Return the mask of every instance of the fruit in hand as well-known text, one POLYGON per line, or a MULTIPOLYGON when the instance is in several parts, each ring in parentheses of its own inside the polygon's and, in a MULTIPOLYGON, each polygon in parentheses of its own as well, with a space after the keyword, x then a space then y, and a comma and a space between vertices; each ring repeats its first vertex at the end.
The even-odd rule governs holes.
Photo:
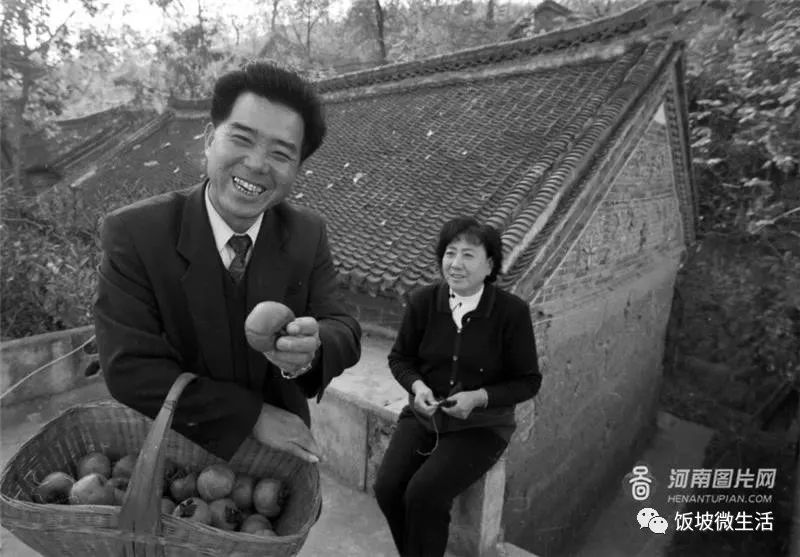
POLYGON ((97 473, 90 473, 75 482, 70 490, 69 503, 75 505, 87 504, 94 505, 114 505, 115 501, 114 487, 108 483, 105 477, 97 473))
POLYGON ((108 479, 111 475, 111 466, 110 461, 107 456, 99 452, 93 452, 86 455, 79 460, 77 467, 78 479, 82 478, 90 474, 95 473, 99 474, 108 479))
POLYGON ((275 479, 266 478, 261 480, 255 485, 253 496, 253 503, 255 508, 258 513, 268 518, 274 518, 280 514, 286 497, 286 491, 282 481, 275 479))
POLYGON ((272 526, 269 520, 265 517, 259 514, 253 514, 246 518, 242 524, 240 530, 240 532, 252 534, 265 529, 272 529, 272 526))
POLYGON ((70 491, 75 481, 71 476, 63 472, 53 472, 45 477, 36 489, 34 495, 36 501, 42 503, 51 503, 64 504, 69 502, 70 491))
POLYGON ((114 492, 115 504, 120 506, 123 504, 125 496, 127 492, 129 482, 129 478, 125 477, 116 477, 108 480, 108 485, 112 486, 114 492))
POLYGON ((253 349, 262 352, 269 352, 275 350, 275 343, 281 334, 285 334, 285 326, 296 318, 290 308, 281 303, 270 301, 258 303, 252 310, 245 321, 245 332, 248 342, 253 349))
POLYGON ((182 501, 196 495, 196 483, 197 477, 194 472, 187 472, 183 471, 181 476, 179 473, 171 482, 169 490, 172 497, 175 501, 182 501))
POLYGON ((252 508, 252 502, 254 483, 253 477, 243 474, 241 474, 236 476, 232 491, 230 495, 231 498, 239 509, 244 510, 248 510, 252 508))
POLYGON ((241 512, 231 498, 222 498, 214 501, 209 504, 209 508, 211 515, 211 524, 216 527, 228 531, 233 531, 237 529, 242 522, 242 516, 241 512))
POLYGON ((222 464, 214 464, 203 469, 197 478, 197 491, 201 498, 208 502, 229 496, 233 488, 235 479, 235 473, 228 467, 222 464))
POLYGON ((120 477, 131 478, 137 459, 136 455, 126 455, 115 463, 111 474, 111 478, 120 477))
POLYGON ((204 524, 211 524, 211 515, 209 507, 207 503, 201 499, 196 497, 190 497, 176 506, 172 514, 174 516, 200 522, 204 524))

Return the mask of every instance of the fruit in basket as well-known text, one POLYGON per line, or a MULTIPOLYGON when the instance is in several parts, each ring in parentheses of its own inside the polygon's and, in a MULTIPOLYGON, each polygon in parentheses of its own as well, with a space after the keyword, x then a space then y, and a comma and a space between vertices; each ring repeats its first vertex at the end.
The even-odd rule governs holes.
POLYGON ((242 524, 242 514, 232 499, 228 498, 222 498, 214 501, 209 504, 209 508, 211 515, 211 524, 216 527, 228 531, 234 531, 242 524))
POLYGON ((207 503, 198 497, 190 497, 176 506, 172 514, 174 516, 200 522, 204 524, 211 524, 211 515, 209 507, 207 503))
POLYGON ((236 505, 241 510, 248 510, 252 508, 253 491, 255 482, 253 477, 245 474, 240 474, 236 476, 232 491, 230 496, 236 505))
POLYGON ((113 486, 114 494, 115 504, 120 506, 123 504, 125 496, 127 492, 129 482, 129 478, 123 477, 115 477, 108 480, 108 485, 113 486))
POLYGON ((244 520, 240 528, 240 532, 254 534, 259 531, 265 529, 271 529, 272 527, 271 522, 264 516, 256 513, 251 515, 244 520))
POLYGON ((253 497, 253 503, 257 512, 268 518, 274 518, 280 514, 286 497, 286 489, 281 480, 268 478, 264 478, 259 481, 254 488, 253 497))
POLYGON ((114 505, 115 501, 114 486, 110 485, 103 475, 96 473, 91 473, 76 481, 73 485, 70 491, 69 502, 74 505, 80 505, 84 504, 93 505, 114 505))
POLYGON ((275 537, 278 535, 271 529, 263 529, 255 532, 254 531, 254 535, 265 537, 275 537))
POLYGON ((181 471, 179 466, 173 461, 167 458, 164 461, 164 476, 165 484, 169 484, 181 471))
POLYGON ((249 314, 245 322, 245 332, 247 340, 251 347, 260 352, 269 352, 275 350, 275 343, 281 334, 285 334, 285 326, 296 318, 290 308, 281 303, 270 301, 265 301, 256 305, 249 314))
POLYGON ((170 490, 172 482, 180 476, 186 475, 185 471, 173 461, 167 458, 164 462, 164 473, 163 496, 172 497, 170 490))
POLYGON ((138 456, 129 454, 121 458, 114 464, 111 476, 113 478, 120 477, 129 478, 132 476, 138 456))
POLYGON ((161 502, 161 513, 171 515, 177 505, 170 499, 166 497, 162 497, 161 502))
POLYGON ((201 498, 208 502, 229 496, 233 488, 235 480, 235 473, 227 466, 223 464, 214 464, 203 469, 197 478, 197 491, 201 498))
POLYGON ((82 457, 77 464, 77 470, 79 479, 90 474, 95 473, 99 474, 108 479, 111 475, 111 464, 109 458, 101 452, 92 452, 82 457))
POLYGON ((171 482, 169 490, 173 500, 178 501, 184 501, 184 500, 194 496, 197 492, 197 488, 196 484, 197 480, 197 476, 195 472, 182 471, 171 482))
POLYGON ((44 503, 53 503, 64 504, 69 502, 69 496, 72 486, 75 482, 73 477, 63 472, 58 471, 51 473, 46 476, 35 490, 34 497, 37 502, 44 503))

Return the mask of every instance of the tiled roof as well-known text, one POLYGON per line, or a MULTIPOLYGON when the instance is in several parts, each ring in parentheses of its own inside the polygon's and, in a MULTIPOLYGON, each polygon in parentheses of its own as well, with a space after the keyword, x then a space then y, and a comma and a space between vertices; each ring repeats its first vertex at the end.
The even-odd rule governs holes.
POLYGON ((126 142, 124 149, 102 162, 101 166, 97 171, 78 178, 88 206, 101 207, 110 210, 123 203, 123 199, 129 200, 181 189, 196 183, 202 178, 204 170, 203 145, 202 135, 205 122, 197 118, 189 119, 176 117, 167 111, 161 118, 151 123, 150 129, 144 128, 126 142), (109 198, 119 199, 116 205, 109 205, 109 198))
MULTIPOLYGON (((473 215, 502 229, 505 254, 525 253, 534 239, 530 232, 586 168, 635 100, 646 89, 672 51, 672 41, 649 28, 652 10, 674 4, 662 1, 580 28, 419 61, 345 75, 319 82, 327 103, 329 134, 320 150, 305 163, 290 202, 314 208, 327 218, 335 263, 344 281, 355 289, 395 296, 438 276, 431 249, 442 222, 456 215, 473 215)), ((82 185, 89 188, 147 185, 147 193, 180 187, 197 181, 202 175, 202 119, 184 119, 178 116, 166 120, 161 129, 115 159, 82 185)))
POLYGON ((402 291, 436 277, 437 270, 431 248, 443 220, 462 214, 475 215, 505 230, 504 241, 508 246, 520 241, 528 220, 517 214, 538 183, 536 175, 555 161, 601 106, 607 90, 626 73, 640 56, 641 46, 615 60, 590 62, 518 75, 417 89, 329 104, 330 136, 318 154, 311 158, 295 191, 299 201, 319 209, 327 216, 337 246, 333 249, 339 266, 355 285, 372 290, 402 291))
POLYGON ((154 117, 153 113, 140 110, 131 110, 124 107, 117 107, 84 117, 58 121, 56 123, 56 134, 52 137, 47 137, 42 132, 25 138, 26 159, 29 166, 45 166, 65 171, 77 164, 86 157, 97 156, 105 148, 132 132, 154 117))

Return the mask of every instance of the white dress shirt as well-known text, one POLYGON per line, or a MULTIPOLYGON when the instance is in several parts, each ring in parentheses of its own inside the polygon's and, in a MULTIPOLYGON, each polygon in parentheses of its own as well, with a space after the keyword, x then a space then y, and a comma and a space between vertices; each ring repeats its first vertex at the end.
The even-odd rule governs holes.
MULTIPOLYGON (((217 250, 226 269, 229 267, 235 256, 235 252, 228 244, 229 239, 236 234, 218 213, 211 203, 209 191, 209 187, 207 184, 205 194, 205 202, 209 219, 217 250)), ((260 228, 263 218, 263 213, 258 216, 254 224, 245 232, 252 239, 252 244, 246 257, 246 263, 249 262, 260 228)))

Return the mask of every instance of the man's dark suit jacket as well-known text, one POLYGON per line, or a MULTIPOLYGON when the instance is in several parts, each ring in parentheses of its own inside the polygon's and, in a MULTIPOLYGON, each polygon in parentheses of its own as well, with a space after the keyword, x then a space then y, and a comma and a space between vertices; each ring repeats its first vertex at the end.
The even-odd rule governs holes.
POLYGON ((319 321, 321 346, 312 371, 292 381, 281 378, 277 369, 260 353, 248 347, 249 377, 234 377, 230 330, 223 290, 224 271, 206 212, 204 184, 183 191, 160 195, 117 210, 106 217, 101 234, 104 253, 99 272, 99 283, 94 308, 96 333, 101 368, 112 397, 152 418, 157 414, 170 387, 180 373, 188 371, 199 375, 183 392, 173 420, 173 428, 220 457, 229 459, 252 430, 264 401, 293 412, 309 424, 308 396, 320 398, 329 381, 359 360, 361 329, 343 305, 322 219, 311 212, 281 204, 266 212, 246 271, 247 313, 259 302, 269 300, 283 302, 298 316, 313 316, 319 321))

